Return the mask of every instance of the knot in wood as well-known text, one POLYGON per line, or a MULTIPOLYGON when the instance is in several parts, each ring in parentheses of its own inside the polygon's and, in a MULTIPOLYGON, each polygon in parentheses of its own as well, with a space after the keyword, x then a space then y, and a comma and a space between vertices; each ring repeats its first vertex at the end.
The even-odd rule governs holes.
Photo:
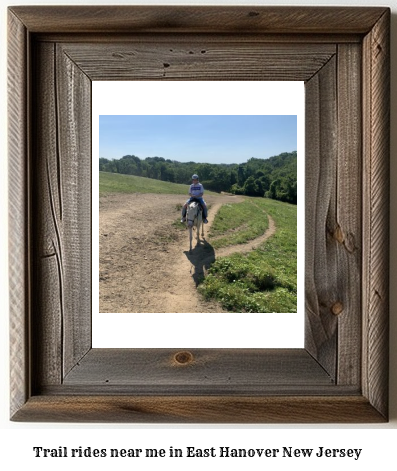
POLYGON ((178 364, 187 364, 192 362, 194 357, 193 356, 189 351, 183 351, 175 354, 174 359, 178 364))
POLYGON ((344 241, 345 237, 341 227, 338 225, 335 230, 333 235, 334 239, 336 239, 341 245, 344 241))
POLYGON ((342 312, 344 308, 342 303, 340 302, 335 302, 331 308, 332 313, 337 316, 339 316, 342 312))

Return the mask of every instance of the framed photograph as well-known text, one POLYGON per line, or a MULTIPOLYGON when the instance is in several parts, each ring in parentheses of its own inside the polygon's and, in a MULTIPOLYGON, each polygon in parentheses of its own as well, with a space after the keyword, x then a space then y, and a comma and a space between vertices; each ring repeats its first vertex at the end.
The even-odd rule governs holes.
MULTIPOLYGON (((178 7, 98 6, 18 7, 8 9, 9 56, 8 83, 10 218, 10 270, 11 420, 26 422, 265 423, 371 423, 388 421, 389 120, 389 8, 377 7, 178 7), (304 348, 194 348, 183 336, 171 348, 92 348, 92 192, 97 190, 92 183, 92 90, 94 81, 213 82, 248 82, 304 81, 305 99, 304 311, 305 329, 304 348)), ((214 327, 210 319, 205 321, 208 332, 214 327)), ((243 323, 250 324, 249 314, 243 314, 243 323)))
POLYGON ((92 155, 101 157, 92 159, 92 265, 94 274, 92 288, 92 347, 97 348, 168 348, 183 342, 191 348, 302 348, 304 335, 304 84, 300 81, 252 81, 248 90, 245 81, 97 81, 92 83, 92 155), (196 172, 203 187, 209 216, 200 231, 192 230, 192 247, 187 223, 181 223, 182 206, 187 199, 192 176, 196 172), (180 322, 180 314, 185 312, 185 322, 180 322))

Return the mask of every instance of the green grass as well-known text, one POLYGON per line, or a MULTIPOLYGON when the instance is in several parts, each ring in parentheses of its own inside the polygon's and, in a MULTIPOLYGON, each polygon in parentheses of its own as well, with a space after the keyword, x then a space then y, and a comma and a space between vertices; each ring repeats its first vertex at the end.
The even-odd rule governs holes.
POLYGON ((252 198, 247 198, 244 202, 233 204, 229 204, 223 205, 217 214, 210 231, 210 241, 212 246, 216 249, 238 244, 243 244, 262 235, 268 227, 268 219, 262 207, 258 211, 258 206, 254 203, 252 198))
MULTIPOLYGON (((224 205, 218 214, 212 226, 209 241, 214 248, 244 243, 263 234, 269 224, 265 213, 272 215, 276 225, 276 234, 266 241, 260 248, 245 255, 239 254, 218 259, 212 265, 205 279, 199 286, 199 290, 207 299, 216 298, 229 312, 296 312, 297 282, 296 206, 265 198, 246 198, 244 202, 224 205)), ((99 172, 99 196, 115 193, 149 193, 187 195, 187 186, 136 176, 99 172)), ((174 226, 179 229, 184 228, 177 220, 174 226)))
POLYGON ((187 185, 178 184, 152 179, 130 175, 126 175, 104 172, 99 172, 99 192, 100 196, 112 193, 146 193, 169 194, 182 194, 187 195, 187 185))
MULTIPOLYGON (((297 306, 297 255, 296 206, 268 199, 258 199, 251 199, 255 204, 272 216, 276 225, 276 234, 263 243, 261 247, 246 254, 235 254, 229 257, 220 258, 213 263, 206 278, 199 287, 200 292, 208 299, 213 298, 217 299, 224 308, 232 312, 296 312, 297 306)), ((247 218, 252 217, 251 212, 247 212, 247 218)), ((243 222, 239 215, 239 224, 243 222)), ((258 215, 262 214, 257 211, 258 215)))
MULTIPOLYGON (((106 172, 99 172, 99 195, 103 196, 114 193, 145 193, 168 194, 179 194, 188 196, 188 184, 177 184, 148 178, 130 175, 126 175, 106 172)), ((207 190, 205 194, 217 194, 207 190)))

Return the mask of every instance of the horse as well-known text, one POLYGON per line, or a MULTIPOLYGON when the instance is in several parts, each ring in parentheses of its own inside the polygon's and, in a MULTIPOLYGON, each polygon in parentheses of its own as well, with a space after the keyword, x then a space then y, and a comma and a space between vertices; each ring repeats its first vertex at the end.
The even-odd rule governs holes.
POLYGON ((202 222, 202 210, 199 203, 194 199, 187 207, 187 211, 186 216, 187 226, 189 230, 190 248, 191 253, 192 249, 193 227, 196 227, 197 233, 197 245, 200 241, 200 226, 201 228, 201 234, 204 238, 204 226, 202 222))

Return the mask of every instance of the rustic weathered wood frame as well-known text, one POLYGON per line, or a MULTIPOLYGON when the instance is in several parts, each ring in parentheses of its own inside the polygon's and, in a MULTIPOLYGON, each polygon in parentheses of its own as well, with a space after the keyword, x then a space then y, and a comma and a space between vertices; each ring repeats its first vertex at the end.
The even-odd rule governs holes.
POLYGON ((72 7, 10 7, 8 16, 9 40, 9 108, 11 347, 11 420, 19 421, 126 422, 211 422, 248 423, 383 422, 388 418, 388 276, 389 116, 389 8, 279 7, 72 7), (306 347, 301 350, 234 349, 226 350, 146 349, 91 349, 90 248, 91 80, 305 80, 306 88, 306 347))

